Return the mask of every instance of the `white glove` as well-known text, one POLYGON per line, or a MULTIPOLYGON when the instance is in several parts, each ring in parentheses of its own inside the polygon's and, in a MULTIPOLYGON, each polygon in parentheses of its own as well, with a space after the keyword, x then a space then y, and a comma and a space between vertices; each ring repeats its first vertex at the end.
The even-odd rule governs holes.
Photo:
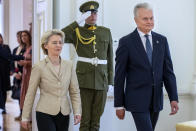
POLYGON ((79 24, 86 20, 90 15, 91 17, 91 11, 86 11, 88 12, 83 13, 80 17, 76 19, 76 22, 79 24))
POLYGON ((113 92, 114 91, 114 87, 112 85, 108 85, 109 89, 108 90, 109 92, 113 92))
POLYGON ((108 89, 107 96, 114 96, 114 87, 112 85, 108 85, 108 89))

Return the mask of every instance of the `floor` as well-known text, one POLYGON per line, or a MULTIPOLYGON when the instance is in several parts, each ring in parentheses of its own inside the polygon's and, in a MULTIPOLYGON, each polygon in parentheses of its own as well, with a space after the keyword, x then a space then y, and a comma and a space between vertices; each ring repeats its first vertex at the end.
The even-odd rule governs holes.
POLYGON ((19 115, 19 108, 18 101, 16 100, 8 99, 6 103, 6 107, 7 113, 3 115, 0 114, 0 124, 1 128, 0 131, 21 131, 20 128, 20 123, 19 121, 15 121, 14 118, 19 115))

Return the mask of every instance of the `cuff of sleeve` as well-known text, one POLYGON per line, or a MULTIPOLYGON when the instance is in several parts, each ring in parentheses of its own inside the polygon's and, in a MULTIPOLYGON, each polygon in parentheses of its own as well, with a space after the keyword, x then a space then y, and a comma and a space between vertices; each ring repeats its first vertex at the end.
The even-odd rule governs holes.
POLYGON ((81 116, 81 114, 74 114, 74 116, 78 116, 77 115, 81 116))
POLYGON ((22 73, 20 72, 17 73, 21 76, 22 76, 22 73))
POLYGON ((15 77, 17 73, 15 73, 14 72, 13 77, 15 77))
POLYGON ((31 121, 29 119, 25 118, 22 117, 22 121, 31 121))
POLYGON ((125 108, 124 107, 115 107, 116 110, 120 110, 125 108))

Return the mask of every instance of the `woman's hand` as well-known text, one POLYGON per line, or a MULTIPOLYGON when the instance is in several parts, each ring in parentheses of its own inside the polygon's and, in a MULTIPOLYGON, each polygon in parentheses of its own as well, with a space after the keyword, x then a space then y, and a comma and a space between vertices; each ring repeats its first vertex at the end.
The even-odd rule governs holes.
POLYGON ((25 58, 25 60, 31 60, 32 58, 31 54, 28 54, 25 58))
POLYGON ((24 66, 27 62, 25 60, 21 60, 17 62, 19 63, 18 64, 22 66, 24 66))
POLYGON ((15 76, 15 77, 17 80, 21 80, 21 75, 17 73, 15 76))
POLYGON ((26 130, 31 129, 31 122, 29 121, 21 121, 21 126, 26 130))
POLYGON ((81 117, 81 115, 75 115, 74 118, 74 125, 78 125, 76 124, 80 123, 81 117))

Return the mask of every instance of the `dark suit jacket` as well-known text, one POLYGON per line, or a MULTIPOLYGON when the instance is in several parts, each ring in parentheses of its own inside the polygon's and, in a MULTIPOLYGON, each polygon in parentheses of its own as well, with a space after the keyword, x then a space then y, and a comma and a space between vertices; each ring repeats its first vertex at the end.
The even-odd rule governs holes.
MULTIPOLYGON (((15 66, 14 63, 15 61, 24 60, 24 55, 23 57, 25 50, 25 48, 24 48, 20 51, 19 55, 16 55, 17 50, 19 47, 19 46, 13 49, 12 58, 12 64, 11 62, 12 66, 11 64, 11 70, 14 74, 15 70, 15 66)), ((23 73, 22 72, 23 70, 23 66, 18 65, 19 72, 23 73)))
POLYGON ((120 39, 118 48, 116 52, 115 80, 114 89, 114 107, 125 107, 127 111, 138 112, 143 112, 148 111, 151 105, 154 111, 158 111, 162 110, 163 106, 163 82, 167 92, 169 96, 170 101, 178 101, 176 81, 175 75, 173 71, 173 67, 169 49, 167 39, 163 36, 152 31, 153 50, 152 63, 152 67, 149 62, 147 55, 140 37, 138 33, 137 28, 135 31, 120 39))
POLYGON ((10 64, 11 60, 10 58, 11 52, 9 46, 4 44, 0 44, 0 91, 3 91, 4 92, 11 89, 10 84, 10 64))

